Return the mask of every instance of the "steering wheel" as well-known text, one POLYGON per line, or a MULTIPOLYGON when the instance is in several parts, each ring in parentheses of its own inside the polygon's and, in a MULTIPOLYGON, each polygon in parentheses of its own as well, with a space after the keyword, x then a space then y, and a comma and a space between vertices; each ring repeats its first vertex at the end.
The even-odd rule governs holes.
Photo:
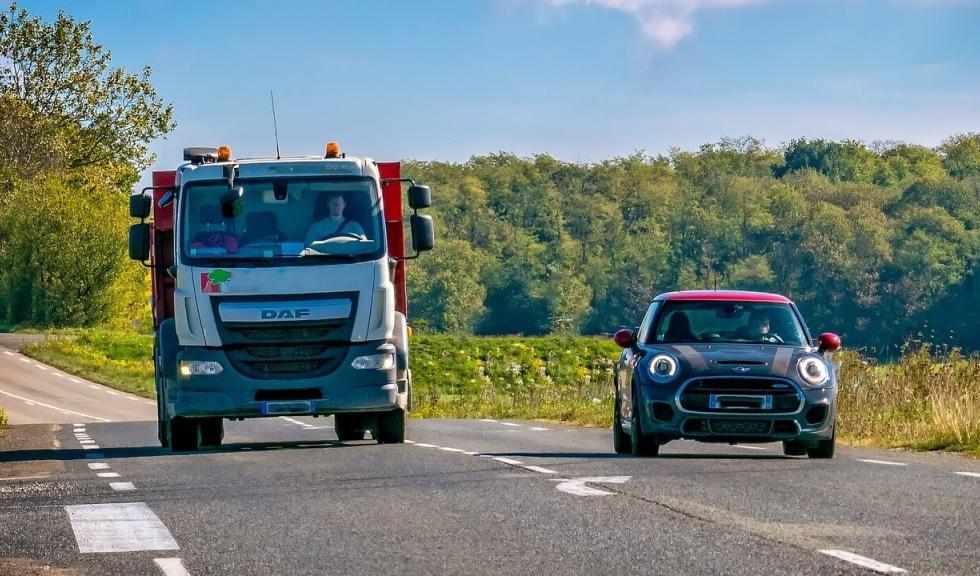
POLYGON ((323 241, 328 240, 333 238, 344 237, 351 238, 357 240, 366 239, 366 236, 352 232, 343 232, 341 233, 334 233, 321 238, 316 241, 323 241))
POLYGON ((785 342, 778 334, 772 333, 767 333, 760 338, 765 342, 781 344, 785 342))

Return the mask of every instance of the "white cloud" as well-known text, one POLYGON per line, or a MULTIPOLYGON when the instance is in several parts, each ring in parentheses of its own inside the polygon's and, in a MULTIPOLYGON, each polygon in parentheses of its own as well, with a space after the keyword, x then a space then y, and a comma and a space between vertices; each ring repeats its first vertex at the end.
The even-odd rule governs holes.
POLYGON ((692 33, 694 28, 694 16, 696 12, 705 9, 716 9, 733 8, 762 3, 768 0, 537 0, 556 7, 577 4, 581 4, 626 12, 635 18, 645 35, 665 49, 673 48, 680 40, 692 33))

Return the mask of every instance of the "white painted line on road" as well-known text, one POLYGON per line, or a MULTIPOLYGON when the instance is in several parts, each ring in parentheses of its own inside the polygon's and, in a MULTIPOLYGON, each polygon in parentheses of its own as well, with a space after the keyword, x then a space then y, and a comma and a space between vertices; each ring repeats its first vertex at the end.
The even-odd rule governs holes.
POLYGON ((520 424, 512 423, 508 422, 500 422, 501 425, 512 427, 524 427, 520 424))
POLYGON ((92 470, 103 470, 108 469, 111 467, 106 463, 89 463, 88 468, 92 470))
POLYGON ((29 359, 21 356, 20 361, 27 363, 29 363, 32 361, 29 359))
POLYGON ((415 444, 415 442, 411 440, 406 439, 404 442, 407 444, 415 444))
POLYGON ((81 439, 80 442, 82 444, 95 444, 95 441, 91 439, 81 439))
POLYGON ((736 448, 737 448, 753 450, 767 450, 767 448, 763 447, 747 445, 736 444, 732 446, 736 448))
POLYGON ((498 420, 490 419, 481 419, 478 421, 492 423, 496 423, 497 421, 498 420))
POLYGON ((158 558, 153 560, 163 573, 166 576, 190 576, 190 574, 184 567, 180 558, 158 558))
POLYGON ((176 550, 180 548, 167 528, 145 503, 141 502, 128 503, 76 505, 64 506, 68 514, 80 553, 128 552, 148 550, 176 550))
POLYGON ((579 496, 598 496, 615 495, 615 493, 591 487, 586 485, 588 483, 615 483, 619 484, 624 483, 630 479, 630 476, 615 476, 611 477, 586 477, 567 480, 565 479, 555 479, 560 483, 555 487, 560 491, 579 496))
POLYGON ((968 472, 955 472, 955 474, 963 476, 980 478, 980 473, 968 472))
POLYGON ((126 398, 132 401, 137 401, 141 398, 139 398, 135 396, 126 396, 126 398))
POLYGON ((419 443, 415 443, 416 446, 428 448, 438 448, 438 446, 430 444, 418 442, 419 443))
POLYGON ((76 423, 72 425, 77 428, 83 428, 87 425, 84 423, 76 423))
POLYGON ((30 476, 10 477, 0 478, 0 481, 11 481, 30 480, 34 480, 48 478, 51 476, 49 475, 38 475, 36 476, 30 476))
POLYGON ((116 478, 120 477, 120 474, 116 472, 100 472, 102 473, 97 473, 97 476, 101 478, 116 478))
POLYGON ((111 390, 106 389, 105 391, 109 394, 111 395, 118 396, 119 394, 118 392, 111 390))
POLYGON ((872 559, 849 552, 840 550, 819 550, 819 552, 858 565, 876 572, 885 574, 896 573, 907 573, 904 569, 877 561, 872 559))
POLYGON ((135 491, 136 489, 134 485, 130 482, 110 482, 109 484, 112 489, 118 491, 135 491))
POLYGON ((884 465, 899 466, 906 466, 909 464, 905 463, 888 461, 869 459, 857 459, 858 461, 867 463, 884 465))
POLYGON ((35 362, 34 366, 39 369, 45 371, 49 370, 48 369, 47 367, 40 364, 36 364, 35 362))
POLYGON ((86 458, 91 459, 101 459, 106 458, 104 454, 100 452, 91 452, 93 453, 89 453, 85 454, 86 458))
POLYGON ((52 373, 55 377, 64 378, 66 376, 58 372, 52 372, 52 373))
POLYGON ((69 378, 70 381, 74 383, 82 383, 82 381, 76 378, 69 378))
POLYGON ((9 356, 15 356, 15 354, 9 351, 5 350, 4 353, 5 354, 9 356))
POLYGON ((83 450, 98 449, 100 449, 100 446, 93 443, 94 444, 89 444, 81 446, 83 450))
POLYGON ((35 403, 31 401, 26 401, 25 399, 24 403, 29 406, 33 406, 37 405, 35 403))
POLYGON ((301 426, 306 426, 309 425, 301 421, 288 417, 284 416, 280 416, 281 419, 291 423, 294 424, 301 426))
POLYGON ((36 404, 50 409, 59 411, 68 414, 76 415, 104 422, 110 422, 110 420, 103 418, 65 409, 20 396, 1 390, 0 389, 0 394, 5 395, 20 400, 32 401, 36 404))
POLYGON ((147 400, 146 403, 150 405, 156 406, 156 402, 154 401, 147 400))
POLYGON ((464 450, 456 448, 448 447, 439 447, 439 449, 444 451, 458 453, 462 453, 465 451, 464 450))
POLYGON ((520 461, 504 457, 492 457, 492 459, 502 463, 515 466, 520 466, 524 464, 520 461))
POLYGON ((89 388, 97 390, 101 389, 100 388, 100 387, 96 385, 91 385, 90 383, 89 388))
POLYGON ((478 452, 468 451, 464 451, 463 454, 471 456, 476 456, 480 454, 478 452))
POLYGON ((541 467, 532 465, 525 465, 524 468, 531 471, 543 474, 557 474, 556 471, 541 467))
POLYGON ((549 429, 550 428, 540 427, 530 427, 529 430, 534 431, 548 431, 549 429))

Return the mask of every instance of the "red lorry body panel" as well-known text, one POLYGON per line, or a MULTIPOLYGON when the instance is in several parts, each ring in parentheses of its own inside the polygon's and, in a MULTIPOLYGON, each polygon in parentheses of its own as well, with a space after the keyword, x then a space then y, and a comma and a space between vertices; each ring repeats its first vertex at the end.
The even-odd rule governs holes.
MULTIPOLYGON (((174 301, 175 279, 166 272, 166 268, 174 264, 174 202, 161 209, 158 203, 163 194, 167 192, 167 188, 153 188, 153 220, 151 224, 151 276, 152 304, 154 329, 157 329, 162 321, 174 316, 173 305, 174 301)), ((176 171, 154 171, 152 177, 152 186, 157 187, 173 187, 176 183, 176 171)))
MULTIPOLYGON (((389 182, 382 186, 387 240, 389 256, 397 260, 394 277, 392 281, 395 287, 395 309, 407 316, 407 289, 405 273, 405 260, 404 221, 401 182, 389 182)), ((377 162, 381 179, 395 179, 400 178, 400 162, 377 162)))

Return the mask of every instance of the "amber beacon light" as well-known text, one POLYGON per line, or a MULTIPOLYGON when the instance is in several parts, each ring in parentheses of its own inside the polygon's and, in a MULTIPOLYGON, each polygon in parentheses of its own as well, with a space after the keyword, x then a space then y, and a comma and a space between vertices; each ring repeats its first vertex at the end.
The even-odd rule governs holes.
POLYGON ((222 145, 218 147, 217 153, 218 161, 221 162, 227 162, 231 160, 231 148, 226 145, 222 145))
POLYGON ((338 143, 331 141, 326 144, 325 158, 338 158, 340 155, 340 147, 338 143))

